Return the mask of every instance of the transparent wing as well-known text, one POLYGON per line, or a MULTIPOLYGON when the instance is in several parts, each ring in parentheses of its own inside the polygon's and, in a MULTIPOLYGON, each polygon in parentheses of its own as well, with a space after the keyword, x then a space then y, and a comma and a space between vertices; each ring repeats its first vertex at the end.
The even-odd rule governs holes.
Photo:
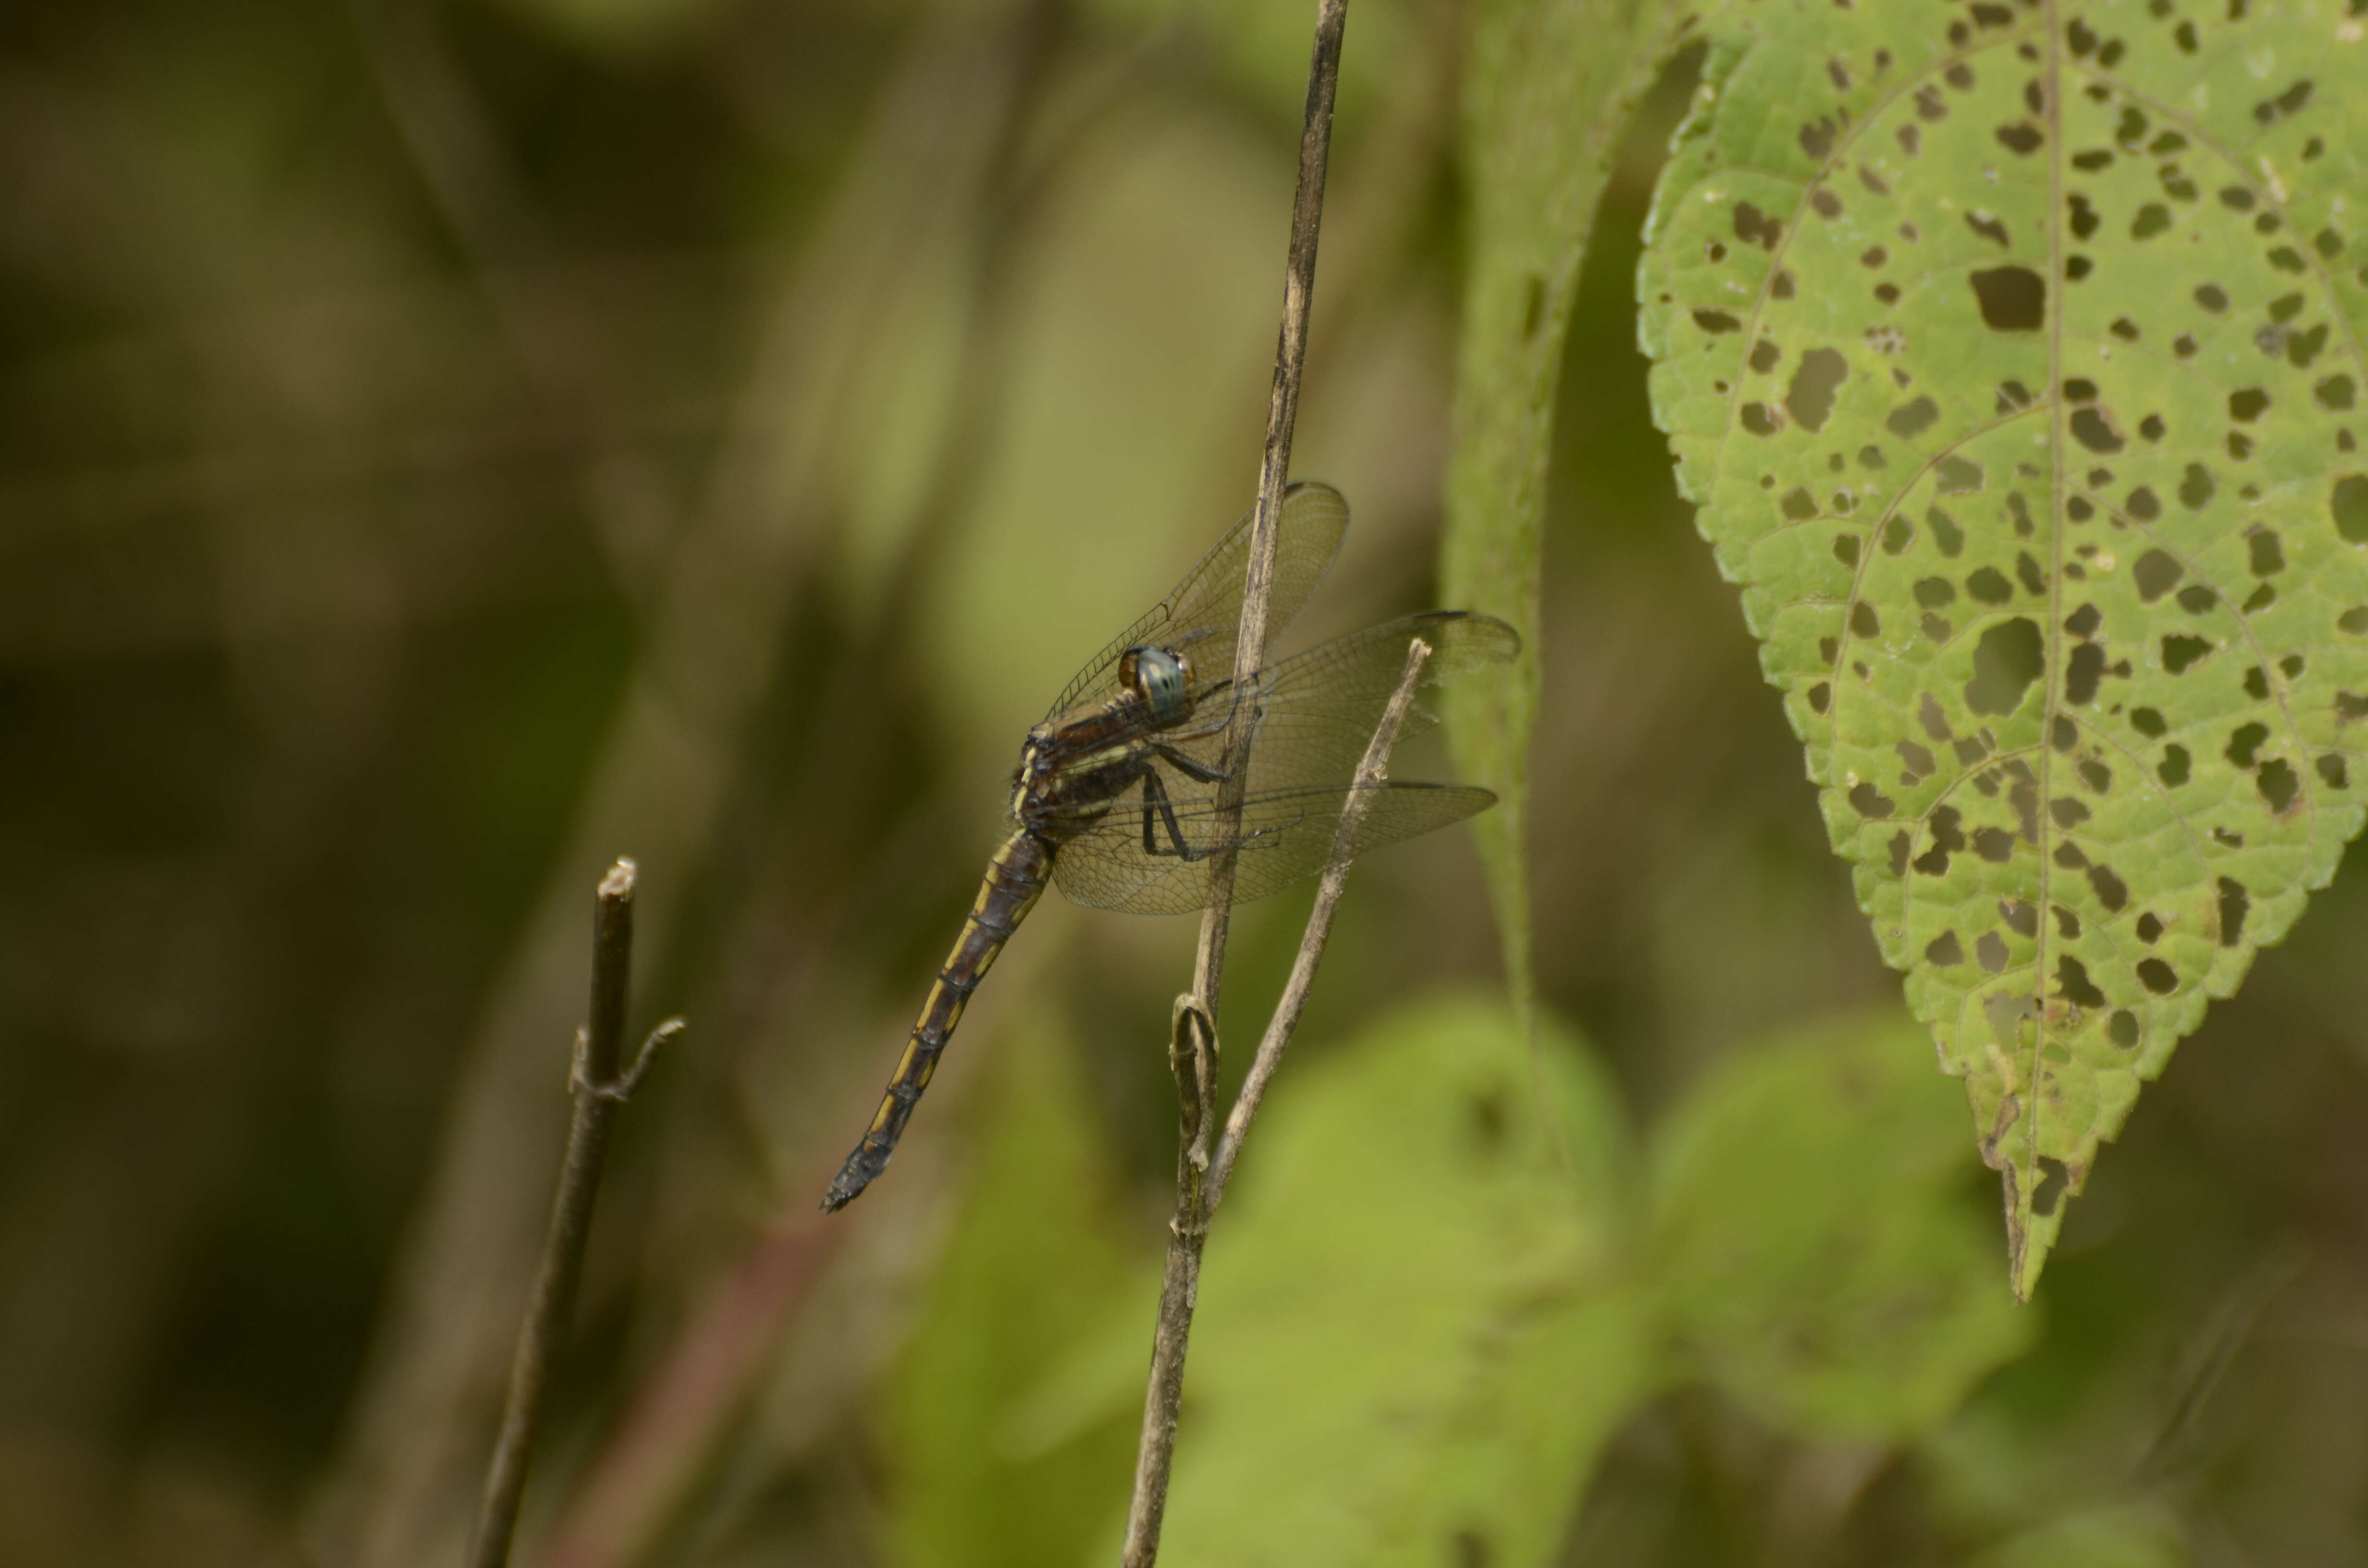
MULTIPOLYGON (((1437 611, 1395 619, 1322 644, 1262 670, 1251 692, 1260 710, 1249 756, 1249 793, 1346 784, 1352 776, 1401 676, 1410 642, 1418 636, 1432 647, 1419 687, 1424 691, 1478 668, 1508 663, 1519 651, 1520 637, 1508 625, 1493 618, 1462 611, 1437 611)), ((1201 694, 1192 720, 1155 737, 1206 771, 1223 766, 1225 733, 1235 710, 1228 683, 1219 682, 1201 694)), ((1162 783, 1181 799, 1213 801, 1217 788, 1167 767, 1162 783)), ((1402 740, 1434 723, 1434 716, 1418 701, 1401 732, 1402 740)))
MULTIPOLYGON (((1271 792, 1246 799, 1238 838, 1234 903, 1259 899, 1317 874, 1327 861, 1344 807, 1352 793, 1363 793, 1369 805, 1353 843, 1356 853, 1424 834, 1473 815, 1495 802, 1494 793, 1475 787, 1386 781, 1371 787, 1271 792)), ((1209 856, 1223 841, 1213 807, 1177 808, 1176 822, 1190 856, 1145 853, 1143 824, 1145 808, 1140 791, 1112 810, 1095 828, 1058 847, 1053 879, 1066 897, 1081 904, 1138 914, 1177 914, 1201 909, 1208 901, 1209 856)), ((1162 848, 1169 847, 1165 820, 1155 820, 1154 833, 1162 848)))
MULTIPOLYGON (((1202 681, 1229 680, 1233 669, 1253 515, 1245 513, 1160 603, 1121 633, 1076 675, 1047 713, 1047 718, 1118 692, 1117 661, 1126 648, 1144 643, 1171 648, 1189 656, 1202 681)), ((1349 506, 1341 494, 1327 483, 1302 481, 1287 486, 1282 502, 1268 631, 1270 639, 1281 634, 1297 616, 1336 555, 1349 523, 1349 506)))
MULTIPOLYGON (((1230 835, 1218 804, 1220 783, 1201 776, 1222 764, 1225 727, 1233 710, 1223 687, 1208 694, 1192 722, 1149 736, 1193 766, 1156 759, 1152 790, 1139 785, 1118 801, 1079 811, 1055 860, 1053 881, 1074 902, 1138 913, 1174 913, 1201 907, 1207 896, 1207 855, 1227 841, 1238 846, 1235 901, 1259 898, 1318 872, 1326 863, 1356 768, 1402 674, 1410 643, 1418 636, 1434 650, 1424 669, 1423 687, 1514 656, 1520 638, 1505 622, 1463 612, 1434 612, 1388 622, 1321 645, 1262 671, 1253 688, 1259 709, 1238 836, 1230 835)), ((1429 831, 1484 810, 1496 797, 1477 788, 1392 781, 1368 788, 1372 808, 1354 842, 1360 850, 1429 831)), ((1418 706, 1400 737, 1430 722, 1418 706)))

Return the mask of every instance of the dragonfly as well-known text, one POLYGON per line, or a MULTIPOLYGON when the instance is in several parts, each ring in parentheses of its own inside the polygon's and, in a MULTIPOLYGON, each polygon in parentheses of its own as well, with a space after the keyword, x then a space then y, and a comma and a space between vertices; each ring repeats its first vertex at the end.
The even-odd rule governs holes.
MULTIPOLYGON (((1376 625, 1268 665, 1238 685, 1234 675, 1253 516, 1245 514, 1158 604, 1121 632, 1075 676, 1023 743, 1009 807, 1013 828, 988 865, 967 920, 936 979, 876 1113, 822 1200, 825 1210, 843 1209, 883 1172, 973 994, 1049 882, 1077 904, 1132 913, 1187 914, 1209 903, 1212 861, 1234 851, 1233 902, 1257 900, 1317 874, 1330 859, 1337 830, 1353 793, 1367 797, 1353 851, 1419 835, 1486 810, 1497 797, 1481 787, 1391 780, 1360 786, 1354 775, 1417 637, 1430 646, 1424 686, 1512 659, 1520 636, 1500 619, 1464 611, 1430 611, 1376 625), (1237 817, 1219 799, 1237 767, 1247 768, 1237 817), (1229 735, 1246 703, 1251 738, 1236 764, 1229 735)), ((1269 605, 1269 633, 1279 634, 1295 619, 1338 551, 1350 517, 1343 495, 1327 483, 1294 482, 1282 497, 1269 605)), ((1419 709, 1409 713, 1402 735, 1429 721, 1419 709)))

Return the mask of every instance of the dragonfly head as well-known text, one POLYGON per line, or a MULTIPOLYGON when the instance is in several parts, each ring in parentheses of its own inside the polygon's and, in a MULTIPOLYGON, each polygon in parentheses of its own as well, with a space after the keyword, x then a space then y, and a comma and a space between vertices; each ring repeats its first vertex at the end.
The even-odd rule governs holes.
POLYGON ((1171 649, 1145 644, 1127 648, 1120 658, 1119 676, 1122 687, 1142 699, 1155 724, 1170 725, 1190 715, 1192 664, 1187 655, 1171 649))

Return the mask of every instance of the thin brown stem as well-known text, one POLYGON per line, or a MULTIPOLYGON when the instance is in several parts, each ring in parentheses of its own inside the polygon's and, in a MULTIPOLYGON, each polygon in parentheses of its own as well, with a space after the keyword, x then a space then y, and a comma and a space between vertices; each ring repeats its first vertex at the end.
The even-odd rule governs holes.
MULTIPOLYGON (((1347 0, 1319 0, 1287 259, 1284 297, 1269 420, 1259 474, 1233 677, 1235 690, 1247 689, 1265 659, 1272 574, 1306 348, 1312 292, 1347 0)), ((1222 852, 1211 862, 1210 894, 1200 932, 1192 994, 1211 1019, 1216 1017, 1235 873, 1234 856, 1222 852)), ((1246 754, 1255 724, 1256 704, 1236 704, 1225 750, 1229 764, 1246 754)), ((1247 769, 1229 765, 1230 777, 1218 794, 1221 813, 1237 816, 1247 769)))
POLYGON ((552 1365, 564 1334, 580 1277, 613 1118, 661 1045, 682 1029, 681 1019, 669 1020, 651 1035, 630 1070, 621 1070, 632 941, 633 861, 620 858, 600 882, 596 896, 594 958, 588 1022, 577 1034, 570 1080, 574 1114, 546 1244, 516 1348, 501 1427, 488 1468, 477 1521, 466 1561, 470 1568, 499 1568, 506 1562, 531 1459, 535 1430, 552 1365))
POLYGON ((1206 1182, 1206 1210, 1212 1214, 1220 1203, 1247 1136, 1305 1006, 1345 887, 1358 836, 1376 790, 1386 778, 1389 756, 1408 712, 1432 648, 1418 637, 1411 642, 1401 678, 1361 760, 1336 833, 1333 847, 1290 975, 1215 1147, 1206 1182))
MULTIPOLYGON (((1235 869, 1233 854, 1222 851, 1212 860, 1190 992, 1178 1009, 1172 1051, 1182 1108, 1178 1184, 1122 1559, 1123 1568, 1150 1568, 1156 1561, 1173 1458, 1186 1356, 1210 1211, 1209 1164, 1218 1045, 1215 1028, 1235 869)), ((1249 690, 1265 656, 1279 520, 1305 359, 1309 316, 1347 0, 1319 0, 1292 210, 1282 313, 1233 675, 1235 690, 1249 690)), ((1237 704, 1226 741, 1227 778, 1219 790, 1220 824, 1238 823, 1258 706, 1237 704)))
MULTIPOLYGON (((1179 1153, 1178 1199, 1168 1246, 1122 1559, 1125 1568, 1149 1568, 1156 1559, 1172 1461, 1184 1367, 1207 1221, 1203 1178, 1208 1167, 1217 1046, 1215 1027, 1235 869, 1233 854, 1222 851, 1212 860, 1189 1006, 1178 1011, 1175 1059, 1184 1109, 1179 1153)), ((1347 0, 1319 0, 1287 258, 1284 300, 1233 676, 1235 689, 1247 689, 1264 660, 1280 514, 1306 353, 1308 324, 1347 0)), ((1242 766, 1255 729, 1256 704, 1240 704, 1225 742, 1229 777, 1219 791, 1220 822, 1237 823, 1248 769, 1242 766)))

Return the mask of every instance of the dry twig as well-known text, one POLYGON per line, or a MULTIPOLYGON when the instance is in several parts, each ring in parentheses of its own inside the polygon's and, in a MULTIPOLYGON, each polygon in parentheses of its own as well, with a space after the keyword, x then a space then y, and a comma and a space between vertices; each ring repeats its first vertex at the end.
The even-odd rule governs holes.
MULTIPOLYGON (((1212 860, 1191 990, 1178 1006, 1171 1051, 1182 1104, 1177 1207, 1167 1253, 1122 1558, 1123 1568, 1149 1568, 1156 1560, 1173 1456, 1185 1361, 1210 1212, 1210 1149, 1218 1051, 1215 1027, 1235 877, 1234 856, 1222 852, 1212 860)), ((1247 690, 1265 656, 1272 573, 1307 339, 1308 323, 1347 0, 1319 0, 1287 257, 1284 302, 1233 676, 1235 690, 1247 690)), ((1227 779, 1219 791, 1220 820, 1237 820, 1248 770, 1242 765, 1255 728, 1256 704, 1237 705, 1226 744, 1227 779)), ((1345 816, 1335 855, 1353 840, 1353 826, 1345 816)))
POLYGON ((552 1363, 564 1334, 581 1272, 613 1117, 640 1081, 657 1048, 683 1029, 683 1019, 668 1019, 646 1040, 630 1069, 622 1069, 622 1044, 628 1000, 632 933, 633 860, 620 858, 598 886, 589 1021, 578 1032, 569 1077, 574 1114, 546 1244, 516 1349, 502 1424, 488 1469, 479 1513, 466 1561, 471 1568, 499 1568, 506 1562, 531 1458, 534 1432, 552 1363))

